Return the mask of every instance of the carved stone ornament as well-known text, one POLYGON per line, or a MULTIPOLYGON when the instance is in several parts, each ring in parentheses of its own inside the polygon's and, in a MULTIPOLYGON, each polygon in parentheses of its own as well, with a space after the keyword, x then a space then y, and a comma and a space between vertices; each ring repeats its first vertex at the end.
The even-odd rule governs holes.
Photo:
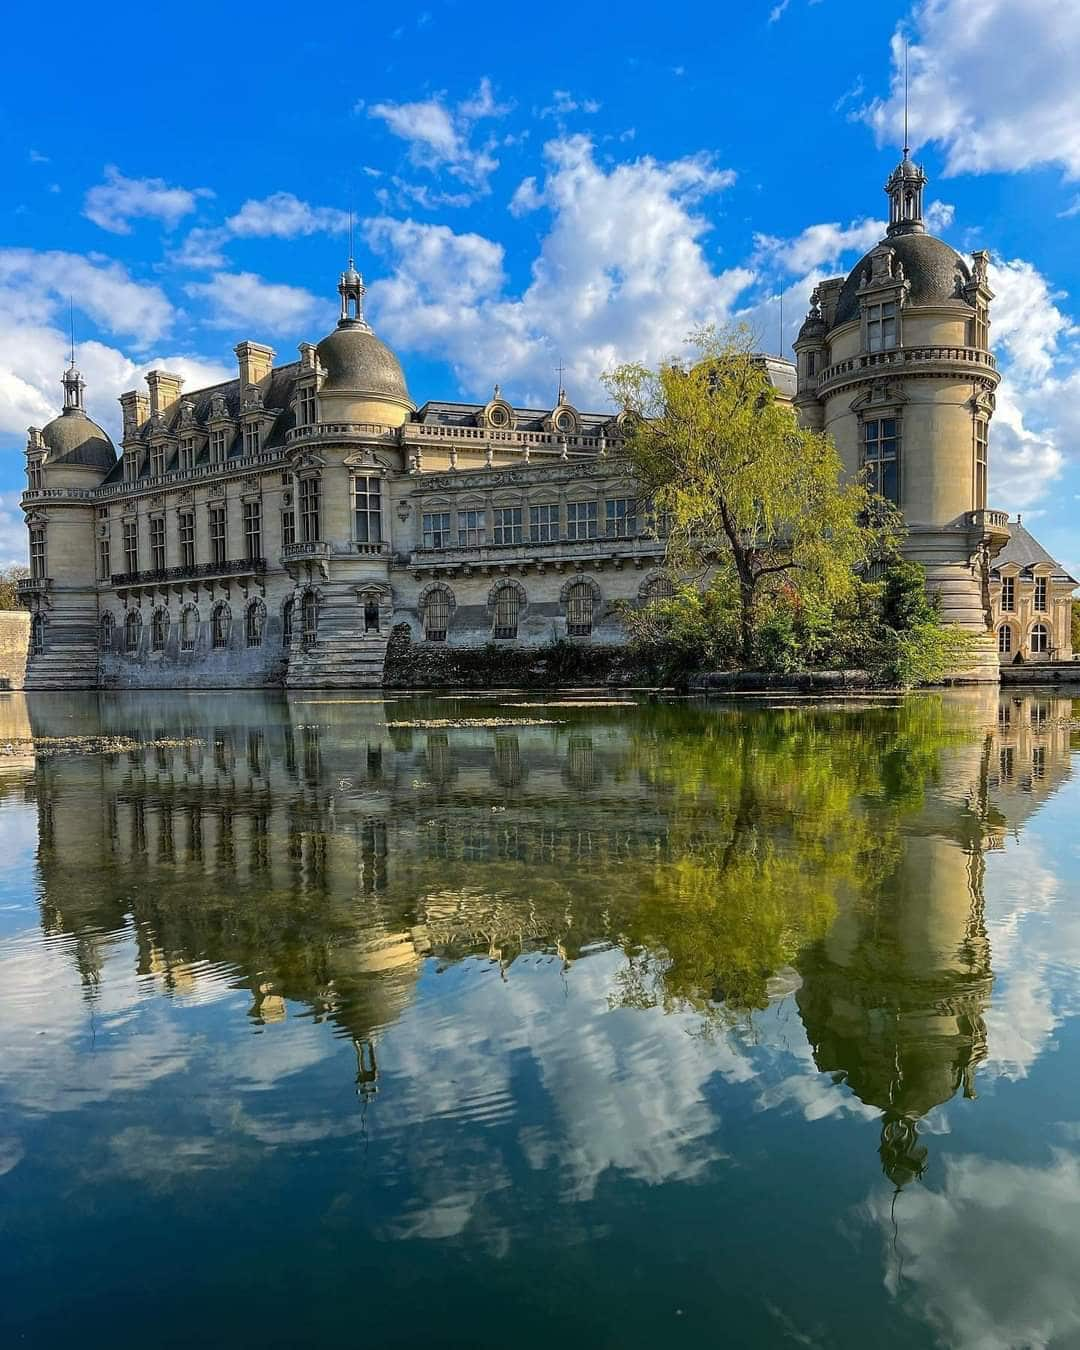
POLYGON ((412 511, 412 504, 407 500, 400 500, 397 505, 397 513, 399 520, 403 523, 407 521, 412 511))
POLYGON ((178 495, 179 502, 184 503, 191 503, 194 499, 194 493, 192 488, 185 488, 180 491, 178 495))
POLYGON ((208 493, 209 497, 225 497, 225 485, 222 483, 214 483, 209 486, 208 493))

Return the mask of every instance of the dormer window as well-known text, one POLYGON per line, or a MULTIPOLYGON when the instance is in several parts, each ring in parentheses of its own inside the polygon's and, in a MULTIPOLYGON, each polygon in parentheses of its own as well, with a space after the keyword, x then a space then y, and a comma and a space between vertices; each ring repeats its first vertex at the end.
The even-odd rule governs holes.
POLYGON ((251 456, 259 454, 261 437, 259 423, 249 422, 244 426, 244 445, 245 455, 251 456))
POLYGON ((150 454, 150 473, 153 478, 164 474, 165 456, 165 448, 163 444, 151 445, 150 454))
POLYGON ((554 428, 558 433, 566 435, 572 434, 575 429, 575 419, 573 414, 568 410, 564 409, 560 409, 555 415, 553 419, 554 428))
POLYGON ((1009 575, 1002 578, 1001 603, 1002 612, 1015 612, 1015 576, 1009 575))
POLYGON ((226 430, 218 428, 210 432, 210 458, 212 463, 219 464, 224 462, 226 454, 226 430))
POLYGON ((31 490, 41 490, 44 486, 44 472, 41 458, 28 461, 27 467, 28 485, 31 490))
POLYGON ((872 353, 891 349, 897 347, 897 307, 895 302, 866 305, 866 322, 867 350, 872 353))
POLYGON ((181 440, 179 455, 179 466, 182 471, 189 471, 194 468, 195 458, 195 442, 193 437, 186 437, 181 440))

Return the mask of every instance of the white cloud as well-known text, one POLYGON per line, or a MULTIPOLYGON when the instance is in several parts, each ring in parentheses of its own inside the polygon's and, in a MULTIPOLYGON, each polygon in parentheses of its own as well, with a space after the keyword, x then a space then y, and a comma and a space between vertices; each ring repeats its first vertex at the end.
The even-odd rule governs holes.
POLYGON ((955 215, 955 205, 935 199, 928 204, 924 216, 926 227, 931 234, 940 234, 952 226, 955 215))
POLYGON ((410 160, 415 166, 435 172, 445 171, 478 194, 488 191, 488 180, 500 162, 492 155, 493 141, 476 146, 472 142, 472 134, 477 121, 499 118, 509 111, 509 105, 499 104, 494 97, 490 81, 485 77, 474 95, 454 107, 445 103, 445 95, 439 94, 427 100, 407 103, 380 102, 367 109, 369 117, 382 121, 394 135, 408 143, 410 160))
POLYGON ((790 273, 805 273, 821 267, 835 268, 844 254, 852 253, 863 254, 883 238, 886 226, 884 221, 865 218, 844 227, 837 222, 813 224, 790 240, 762 234, 755 235, 755 244, 760 258, 777 264, 790 273))
POLYGON ((774 5, 769 14, 768 21, 771 24, 775 24, 780 20, 790 4, 790 0, 780 0, 780 3, 774 5))
POLYGON ((991 267, 989 280, 996 297, 992 310, 994 346, 1003 350, 1014 376, 1024 380, 1047 375, 1050 371, 1062 340, 1076 332, 1075 326, 1054 302, 1065 298, 1063 291, 1055 291, 1032 263, 1016 260, 995 260, 991 267))
POLYGON ((599 101, 589 98, 582 99, 574 96, 567 90, 557 89, 552 92, 553 103, 540 110, 538 115, 542 119, 551 118, 559 120, 574 112, 581 112, 591 115, 599 111, 601 106, 599 101))
MULTIPOLYGON (((14 564, 26 564, 28 556, 27 545, 27 532, 19 502, 19 494, 14 492, 0 494, 0 568, 7 568, 14 564)), ((4 397, 2 385, 0 385, 0 398, 4 397)), ((4 854, 10 858, 12 854, 4 854)))
POLYGON ((22 248, 0 249, 0 322, 6 327, 21 323, 32 324, 47 320, 61 308, 66 311, 69 296, 74 298, 75 307, 107 331, 136 335, 146 341, 154 341, 171 325, 172 308, 161 288, 134 281, 124 267, 116 262, 58 251, 39 252, 22 248))
POLYGON ((859 113, 874 129, 879 143, 902 144, 905 36, 909 38, 911 133, 915 146, 933 140, 945 150, 946 174, 1025 170, 1040 165, 1059 165, 1070 179, 1080 177, 1080 87, 1074 75, 1080 60, 1080 29, 1075 6, 1067 0, 981 0, 973 7, 971 0, 923 0, 912 11, 909 35, 901 25, 891 40, 893 68, 889 97, 875 99, 859 113))
POLYGON ((84 200, 84 215, 102 228, 112 233, 127 234, 131 232, 131 220, 138 218, 151 218, 159 220, 171 228, 184 216, 194 211, 199 198, 214 196, 207 188, 188 189, 170 186, 161 178, 130 179, 123 176, 115 166, 107 166, 104 171, 106 181, 89 189, 84 200))
POLYGON ((208 307, 205 322, 211 326, 246 331, 255 328, 268 333, 293 333, 310 324, 321 322, 330 327, 333 315, 332 307, 323 299, 302 288, 268 281, 256 274, 248 272, 233 273, 217 272, 208 282, 188 284, 184 289, 188 295, 208 307))
POLYGON ((332 207, 315 207, 288 192, 277 192, 263 199, 246 201, 238 212, 226 220, 225 226, 233 235, 243 237, 270 237, 289 239, 321 232, 341 233, 347 230, 349 221, 348 212, 332 207))
POLYGON ((443 226, 382 218, 366 223, 367 242, 392 262, 391 276, 372 284, 369 298, 383 336, 397 346, 450 361, 466 391, 480 395, 495 378, 530 399, 552 398, 559 357, 567 363, 567 389, 583 403, 602 398, 598 375, 623 359, 659 360, 679 348, 688 330, 698 323, 725 320, 756 274, 747 266, 715 271, 702 246, 709 223, 692 209, 706 196, 729 186, 735 175, 698 155, 664 163, 647 157, 608 168, 598 165, 590 139, 576 136, 554 140, 545 147, 547 172, 542 185, 527 188, 529 207, 545 206, 552 215, 528 284, 518 295, 506 290, 502 246, 475 233, 458 234, 443 226), (633 220, 633 231, 619 226, 633 220))
POLYGON ((191 230, 184 239, 179 247, 169 255, 171 262, 178 266, 199 270, 211 270, 225 266, 227 261, 224 252, 224 247, 229 237, 228 231, 219 227, 198 227, 191 230))

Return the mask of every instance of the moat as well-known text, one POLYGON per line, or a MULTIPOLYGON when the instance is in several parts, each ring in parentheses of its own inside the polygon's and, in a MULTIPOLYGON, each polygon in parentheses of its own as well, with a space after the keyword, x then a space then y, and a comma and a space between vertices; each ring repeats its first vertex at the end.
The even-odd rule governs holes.
POLYGON ((363 693, 40 694, 0 698, 0 1262, 5 1346, 375 1346, 1068 1346, 1080 1342, 1080 790, 1080 702, 1050 690, 985 689, 891 699, 651 702, 635 695, 508 693, 439 697, 363 693))

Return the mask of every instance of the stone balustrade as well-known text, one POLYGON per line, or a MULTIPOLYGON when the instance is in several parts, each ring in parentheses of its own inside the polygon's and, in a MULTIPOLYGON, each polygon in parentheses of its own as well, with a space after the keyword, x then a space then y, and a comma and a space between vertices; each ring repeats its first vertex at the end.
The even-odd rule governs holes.
POLYGON ((115 587, 128 587, 165 584, 194 580, 207 580, 264 574, 267 567, 266 558, 232 560, 135 571, 110 575, 110 583, 115 587))
POLYGON ((823 395, 829 386, 879 370, 902 370, 908 374, 914 366, 925 365, 977 367, 989 374, 997 375, 997 364, 993 354, 977 348, 964 346, 927 346, 923 347, 902 347, 880 352, 860 354, 826 367, 817 376, 816 389, 819 396, 823 395))

